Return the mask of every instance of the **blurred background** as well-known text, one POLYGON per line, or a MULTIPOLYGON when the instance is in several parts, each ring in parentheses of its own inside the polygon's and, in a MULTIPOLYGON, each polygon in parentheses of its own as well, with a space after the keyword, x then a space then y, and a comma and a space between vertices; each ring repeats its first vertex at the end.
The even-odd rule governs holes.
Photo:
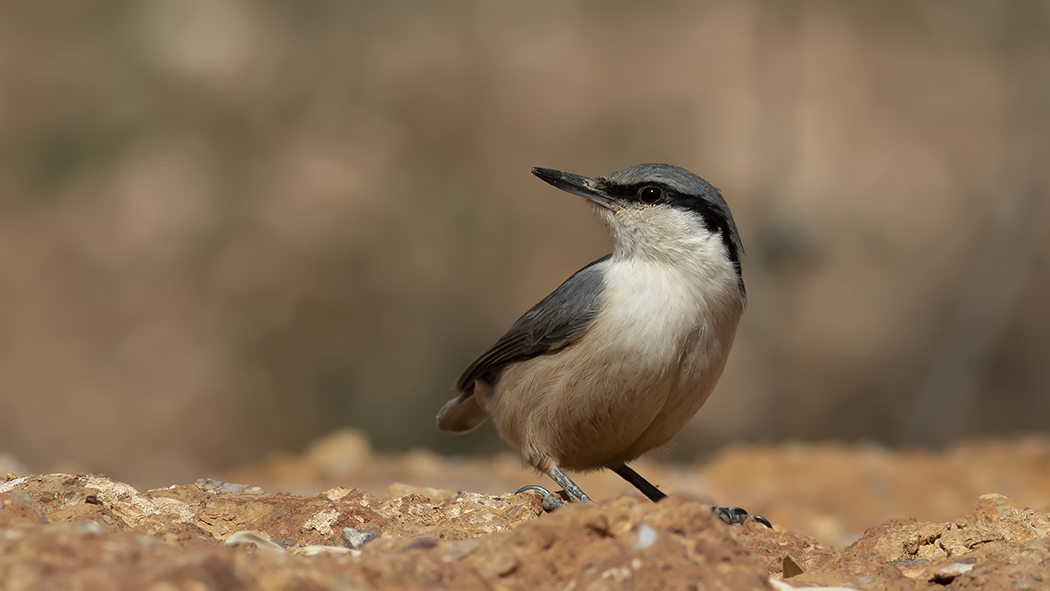
POLYGON ((957 439, 1050 431, 1050 3, 1035 1, 662 1, 648 2, 457 0, 441 2, 143 0, 139 2, 5 3, 0 18, 0 448, 35 472, 90 470, 146 487, 187 481, 282 450, 294 452, 337 428, 358 428, 383 452, 423 447, 449 454, 505 451, 491 426, 461 438, 438 432, 433 419, 459 372, 521 314, 575 270, 610 250, 606 231, 585 204, 531 177, 532 165, 598 176, 641 162, 668 162, 688 168, 720 188, 733 209, 747 252, 743 267, 750 300, 726 373, 711 400, 678 439, 668 457, 693 460, 731 442, 842 440, 897 446, 941 446, 957 439))

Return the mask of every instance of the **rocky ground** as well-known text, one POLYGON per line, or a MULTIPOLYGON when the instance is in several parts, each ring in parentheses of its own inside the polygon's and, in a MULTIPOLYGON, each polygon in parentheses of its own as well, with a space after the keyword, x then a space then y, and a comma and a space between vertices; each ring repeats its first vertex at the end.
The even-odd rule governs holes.
POLYGON ((544 513, 538 493, 508 494, 523 484, 547 482, 524 470, 509 456, 480 460, 440 458, 424 451, 393 457, 374 454, 358 433, 336 433, 298 456, 276 456, 224 475, 223 481, 210 479, 143 492, 104 476, 55 474, 0 478, 0 589, 517 589, 775 589, 837 586, 856 589, 1050 589, 1050 441, 1043 439, 964 443, 939 453, 826 444, 730 448, 699 465, 641 461, 635 468, 673 496, 655 505, 607 474, 583 475, 578 481, 597 503, 544 513), (729 527, 712 516, 708 505, 715 501, 765 515, 776 526, 771 530, 752 522, 729 527))

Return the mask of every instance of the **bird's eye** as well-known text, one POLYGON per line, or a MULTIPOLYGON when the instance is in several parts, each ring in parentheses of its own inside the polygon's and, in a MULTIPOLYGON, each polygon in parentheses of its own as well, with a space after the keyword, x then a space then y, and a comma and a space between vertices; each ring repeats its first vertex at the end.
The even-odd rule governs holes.
POLYGON ((663 196, 663 192, 660 188, 653 186, 645 186, 639 192, 639 196, 642 202, 649 204, 653 204, 659 201, 663 196))

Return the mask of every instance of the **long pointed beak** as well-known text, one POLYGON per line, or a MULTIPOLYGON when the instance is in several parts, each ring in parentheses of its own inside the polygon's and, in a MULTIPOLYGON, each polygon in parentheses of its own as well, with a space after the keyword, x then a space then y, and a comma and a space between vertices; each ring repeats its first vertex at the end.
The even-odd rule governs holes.
POLYGON ((551 169, 534 167, 532 171, 534 175, 557 188, 572 194, 585 198, 606 209, 612 209, 613 198, 607 195, 602 189, 602 184, 599 180, 574 174, 551 169))

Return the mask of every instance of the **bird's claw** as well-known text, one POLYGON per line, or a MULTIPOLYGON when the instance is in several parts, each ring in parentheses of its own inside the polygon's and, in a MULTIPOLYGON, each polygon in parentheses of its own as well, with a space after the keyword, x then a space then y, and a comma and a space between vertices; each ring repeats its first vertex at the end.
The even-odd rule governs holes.
POLYGON ((712 512, 717 516, 730 525, 742 525, 749 517, 771 529, 773 526, 767 519, 759 515, 753 515, 749 513, 744 509, 740 507, 712 507, 712 512))
POLYGON ((519 494, 526 491, 532 491, 539 492, 542 496, 542 506, 545 512, 549 513, 559 508, 563 507, 565 503, 559 495, 548 490, 538 485, 527 485, 517 490, 514 494, 519 494))

